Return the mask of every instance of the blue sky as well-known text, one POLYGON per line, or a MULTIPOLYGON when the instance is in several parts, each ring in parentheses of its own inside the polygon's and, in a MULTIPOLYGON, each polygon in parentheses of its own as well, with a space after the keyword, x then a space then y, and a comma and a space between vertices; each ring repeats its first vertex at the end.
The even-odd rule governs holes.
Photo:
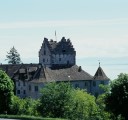
POLYGON ((101 60, 101 65, 108 77, 112 79, 116 78, 119 73, 123 72, 128 74, 128 13, 128 0, 66 0, 53 0, 55 1, 49 0, 0 0, 0 63, 8 63, 5 61, 7 52, 13 45, 17 49, 21 56, 22 61, 25 63, 38 63, 38 52, 41 46, 44 37, 55 40, 55 29, 57 33, 57 38, 58 42, 64 35, 66 38, 70 38, 77 52, 76 59, 77 57, 77 64, 82 66, 83 69, 88 72, 93 76, 98 66, 98 60, 101 60))

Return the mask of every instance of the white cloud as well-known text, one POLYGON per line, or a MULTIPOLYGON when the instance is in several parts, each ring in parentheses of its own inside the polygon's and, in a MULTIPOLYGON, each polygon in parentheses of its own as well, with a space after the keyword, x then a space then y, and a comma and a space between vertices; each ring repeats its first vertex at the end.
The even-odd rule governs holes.
POLYGON ((80 41, 81 42, 74 41, 74 44, 77 52, 77 56, 78 58, 91 57, 100 57, 98 58, 105 57, 123 57, 128 56, 128 43, 127 39, 114 38, 106 39, 102 38, 104 39, 99 38, 101 39, 94 38, 90 38, 82 39, 83 38, 79 39, 80 41))
POLYGON ((24 28, 35 28, 50 27, 54 26, 59 27, 63 27, 78 26, 84 26, 82 25, 89 26, 106 25, 121 24, 128 24, 128 19, 126 18, 127 19, 123 18, 125 19, 121 18, 123 19, 115 19, 99 20, 64 20, 56 21, 58 20, 52 21, 34 21, 18 22, 2 23, 0 23, 0 29, 9 29, 24 28))

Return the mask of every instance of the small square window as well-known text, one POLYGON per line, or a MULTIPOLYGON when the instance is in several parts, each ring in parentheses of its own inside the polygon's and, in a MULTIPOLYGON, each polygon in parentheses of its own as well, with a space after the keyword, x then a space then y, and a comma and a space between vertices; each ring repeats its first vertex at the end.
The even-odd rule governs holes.
POLYGON ((102 81, 99 83, 104 85, 104 81, 102 81))
POLYGON ((24 89, 23 94, 26 94, 26 90, 25 91, 24 89))
POLYGON ((78 88, 79 86, 79 84, 75 84, 75 88, 78 88))
POLYGON ((67 51, 66 50, 62 50, 63 53, 67 51))
POLYGON ((31 85, 29 85, 29 91, 31 91, 31 85))
POLYGON ((96 84, 96 81, 93 81, 93 85, 95 88, 96 84))
POLYGON ((37 93, 38 89, 38 86, 35 86, 35 90, 37 93))
POLYGON ((46 55, 46 51, 44 49, 44 55, 46 55))
POLYGON ((17 90, 17 94, 20 94, 20 90, 17 90))
POLYGON ((18 86, 20 86, 20 82, 18 82, 18 86))
POLYGON ((85 87, 89 86, 88 85, 87 81, 86 83, 85 81, 85 87))
POLYGON ((59 58, 59 61, 61 61, 61 58, 59 58))
POLYGON ((26 86, 25 81, 23 81, 23 86, 26 86))
POLYGON ((43 59, 43 62, 45 62, 45 59, 43 59))

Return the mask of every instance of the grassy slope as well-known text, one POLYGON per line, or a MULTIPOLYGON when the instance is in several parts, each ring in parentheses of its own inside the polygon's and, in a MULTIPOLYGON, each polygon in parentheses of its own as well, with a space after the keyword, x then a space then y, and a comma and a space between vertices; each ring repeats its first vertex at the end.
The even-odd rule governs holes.
POLYGON ((15 119, 28 120, 64 120, 66 119, 54 118, 46 118, 38 117, 30 116, 26 116, 22 115, 24 116, 20 115, 22 116, 18 115, 0 115, 0 118, 6 118, 11 119, 15 119))

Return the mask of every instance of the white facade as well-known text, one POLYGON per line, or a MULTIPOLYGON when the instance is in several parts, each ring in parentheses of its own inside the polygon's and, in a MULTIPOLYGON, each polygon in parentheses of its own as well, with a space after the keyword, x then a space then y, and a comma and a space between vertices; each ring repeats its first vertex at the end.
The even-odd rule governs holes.
MULTIPOLYGON (((20 98, 24 98, 28 97, 32 98, 37 99, 41 97, 41 90, 44 86, 47 83, 39 82, 31 82, 19 80, 17 81, 16 82, 16 95, 20 97, 20 98)), ((78 88, 86 90, 87 92, 92 94, 93 95, 97 97, 100 94, 104 93, 103 89, 98 86, 102 85, 100 84, 107 85, 109 84, 109 80, 76 80, 74 81, 70 81, 71 85, 75 88, 78 88)))

